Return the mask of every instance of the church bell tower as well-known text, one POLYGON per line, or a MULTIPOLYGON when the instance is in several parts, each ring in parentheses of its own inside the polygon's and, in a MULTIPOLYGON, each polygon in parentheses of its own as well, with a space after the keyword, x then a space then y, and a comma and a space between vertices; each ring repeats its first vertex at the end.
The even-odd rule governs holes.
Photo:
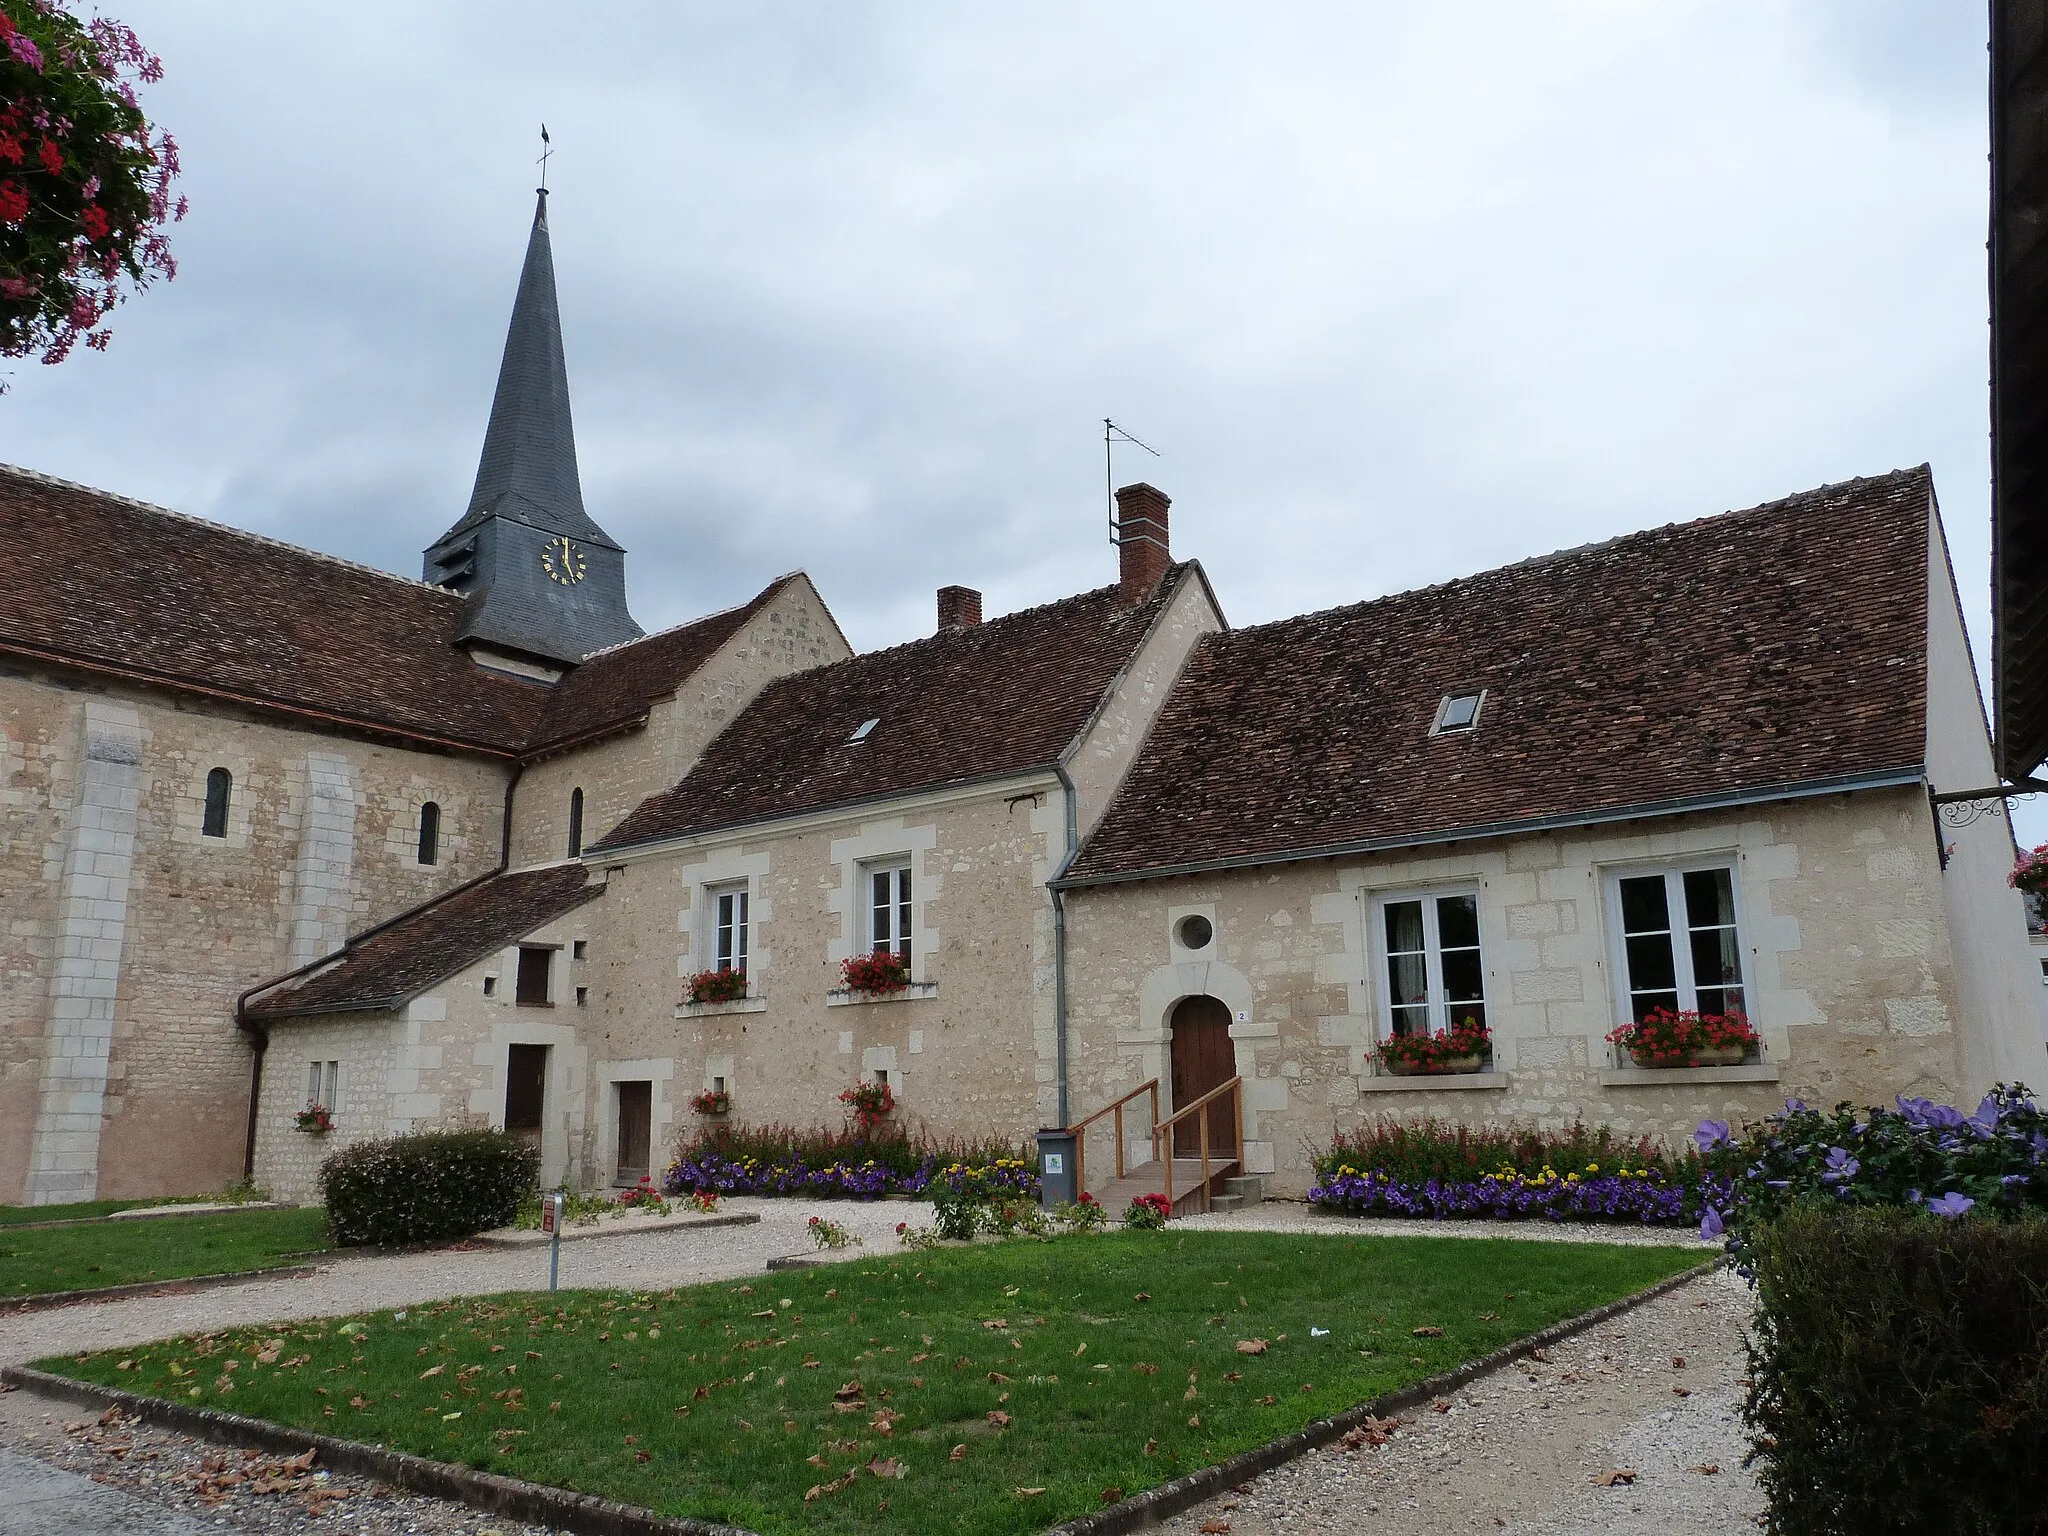
POLYGON ((585 512, 578 473, 547 219, 547 191, 540 190, 472 496, 464 516, 425 552, 424 580, 464 594, 469 599, 457 642, 557 664, 570 663, 643 634, 626 607, 623 550, 585 512))

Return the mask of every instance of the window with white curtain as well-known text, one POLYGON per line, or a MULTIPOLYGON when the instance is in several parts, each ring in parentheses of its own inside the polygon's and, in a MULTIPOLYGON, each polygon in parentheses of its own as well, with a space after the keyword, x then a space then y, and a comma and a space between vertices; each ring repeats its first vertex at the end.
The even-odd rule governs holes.
POLYGON ((1468 889, 1375 897, 1372 908, 1373 941, 1379 967, 1380 1018, 1383 1035, 1425 1035, 1471 1022, 1485 1028, 1487 1017, 1477 892, 1468 889))

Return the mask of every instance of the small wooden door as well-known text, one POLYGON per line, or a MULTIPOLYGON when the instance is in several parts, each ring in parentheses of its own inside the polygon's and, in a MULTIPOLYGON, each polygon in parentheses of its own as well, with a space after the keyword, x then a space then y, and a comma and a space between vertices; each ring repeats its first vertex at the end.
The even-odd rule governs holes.
POLYGON ((541 1141, 544 1113, 546 1072, 550 1046, 517 1044, 509 1046, 506 1072, 505 1127, 508 1132, 529 1142, 538 1149, 541 1141))
POLYGON ((651 1099, 651 1081, 622 1081, 615 1084, 617 1137, 616 1141, 615 1184, 634 1184, 650 1172, 652 1112, 651 1099))
MULTIPOLYGON (((1170 1021, 1172 1108, 1176 1113, 1236 1076, 1228 1007, 1212 996, 1197 996, 1184 999, 1175 1008, 1170 1021)), ((1207 1119, 1210 1156, 1236 1157, 1238 1134, 1234 1104, 1221 1100, 1199 1116, 1175 1126, 1175 1157, 1200 1157, 1201 1146, 1200 1119, 1207 1119)))

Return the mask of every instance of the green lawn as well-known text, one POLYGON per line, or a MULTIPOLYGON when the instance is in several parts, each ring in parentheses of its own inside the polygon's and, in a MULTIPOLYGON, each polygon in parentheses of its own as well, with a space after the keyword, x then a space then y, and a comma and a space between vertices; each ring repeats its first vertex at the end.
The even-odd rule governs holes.
POLYGON ((263 1268, 291 1262, 292 1256, 330 1247, 324 1210, 316 1208, 247 1211, 46 1228, 0 1229, 0 1302, 11 1296, 84 1289, 263 1268))
POLYGON ((43 1363, 45 1368, 154 1395, 172 1396, 765 1533, 840 1531, 1023 1533, 1102 1506, 1104 1489, 1135 1493, 1635 1290, 1700 1261, 1695 1250, 1508 1241, 1179 1233, 1171 1229, 915 1253, 870 1254, 828 1268, 653 1294, 573 1292, 480 1298, 291 1327, 243 1330, 43 1363))

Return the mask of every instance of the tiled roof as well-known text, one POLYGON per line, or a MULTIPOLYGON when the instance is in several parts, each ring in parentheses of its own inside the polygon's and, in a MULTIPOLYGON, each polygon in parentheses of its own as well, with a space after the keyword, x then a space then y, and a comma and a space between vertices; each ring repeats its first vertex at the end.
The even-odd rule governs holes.
POLYGON ((669 695, 791 583, 803 578, 794 573, 776 579, 746 604, 603 651, 585 661, 557 686, 529 743, 534 748, 567 741, 643 715, 654 701, 669 695))
POLYGON ((457 644, 465 599, 445 589, 10 466, 0 466, 0 534, 9 556, 0 562, 0 651, 38 656, 184 690, 219 694, 326 723, 385 731, 509 756, 639 718, 752 617, 790 578, 781 578, 745 605, 599 654, 552 687, 479 667, 457 644))
POLYGON ((1068 749, 1183 581, 1200 578, 1193 564, 1176 565, 1147 602, 1132 608, 1113 586, 778 679, 712 742, 681 784, 644 802, 592 851, 614 849, 734 825, 1050 766, 1068 749), (869 719, 879 722, 859 744, 848 740, 869 719))
POLYGON ((592 882, 585 866, 571 863, 493 876, 412 911, 350 945, 334 965, 293 986, 264 995, 248 1004, 247 1016, 261 1020, 334 1012, 395 1007, 569 911, 604 894, 603 880, 592 882))
POLYGON ((1203 639, 1124 784, 1071 870, 1075 881, 1373 845, 1919 767, 1924 751, 1929 472, 1925 466, 1816 490, 1761 507, 1643 532, 1433 587, 1203 639), (1443 695, 1486 689, 1475 732, 1429 736, 1443 695))

